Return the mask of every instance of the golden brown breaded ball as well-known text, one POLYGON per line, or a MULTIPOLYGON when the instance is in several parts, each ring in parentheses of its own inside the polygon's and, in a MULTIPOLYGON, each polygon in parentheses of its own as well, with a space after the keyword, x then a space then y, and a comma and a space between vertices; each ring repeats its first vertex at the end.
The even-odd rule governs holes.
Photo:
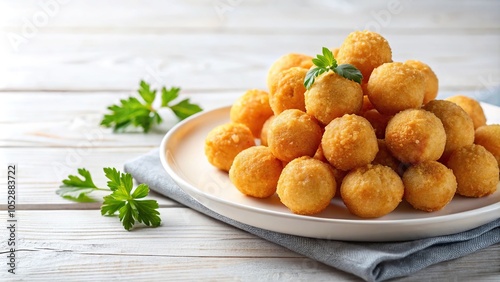
POLYGON ((398 62, 386 63, 374 69, 368 82, 367 89, 369 99, 375 108, 382 114, 389 115, 393 115, 403 110, 413 108, 420 108, 423 102, 425 91, 425 79, 423 74, 418 70, 408 65, 398 62))
POLYGON ((332 48, 330 49, 334 58, 337 58, 338 57, 338 53, 340 49, 341 48, 332 48))
POLYGON ((250 89, 245 94, 235 101, 230 110, 230 118, 232 122, 245 124, 252 132, 255 138, 259 138, 263 124, 269 117, 273 115, 273 112, 269 104, 269 94, 264 91, 256 89, 250 89))
POLYGON ((276 157, 283 161, 288 162, 296 158, 303 156, 308 156, 312 157, 316 152, 321 141, 322 129, 314 118, 307 114, 297 109, 289 109, 276 116, 272 122, 269 129, 267 138, 268 146, 276 157))
POLYGON ((238 190, 245 195, 260 198, 266 198, 271 196, 275 193, 279 177, 283 168, 281 161, 274 156, 268 147, 262 146, 256 146, 245 149, 236 156, 232 165, 229 171, 229 177, 231 181, 238 190))
POLYGON ((458 149, 452 153, 447 162, 447 166, 453 170, 458 184, 457 189, 457 193, 463 196, 470 197, 483 197, 491 194, 495 192, 499 183, 499 168, 495 157, 481 145, 472 144, 458 149))
POLYGON ((304 83, 304 79, 309 69, 298 67, 293 67, 279 73, 279 76, 271 82, 270 89, 269 101, 271 108, 276 116, 277 115, 287 109, 298 109, 305 112, 305 101, 304 94, 306 90, 304 83))
POLYGON ((305 102, 306 112, 314 117, 324 125, 326 125, 335 118, 340 117, 346 114, 354 114, 360 112, 363 102, 363 95, 361 87, 359 84, 351 80, 345 78, 333 72, 328 72, 319 76, 311 87, 305 93, 305 102))
POLYGON ((367 95, 364 95, 363 97, 363 101, 361 110, 360 110, 359 114, 362 115, 367 111, 373 109, 374 109, 374 107, 372 103, 370 101, 367 95))
POLYGON ((383 165, 389 167, 399 174, 400 175, 402 175, 403 171, 403 167, 399 161, 393 156, 387 147, 385 140, 381 139, 378 139, 378 146, 379 150, 372 163, 373 164, 378 164, 383 165))
POLYGON ((476 129, 486 124, 486 117, 482 108, 479 102, 472 98, 460 95, 449 97, 445 99, 454 103, 460 106, 472 119, 474 124, 474 128, 476 129))
POLYGON ((274 82, 278 78, 281 72, 290 68, 295 67, 301 67, 307 69, 311 68, 313 65, 312 61, 312 57, 307 55, 294 53, 291 53, 284 55, 277 59, 271 66, 268 72, 267 81, 267 85, 270 90, 271 86, 274 82))
POLYGON ((446 134, 446 143, 442 158, 445 160, 455 150, 461 147, 472 144, 474 141, 474 126, 471 119, 464 110, 452 102, 443 100, 433 100, 426 104, 423 108, 424 109, 431 112, 440 119, 444 127, 446 134))
POLYGON ((372 109, 365 112, 362 116, 368 120, 374 129, 376 134, 377 138, 382 139, 386 138, 385 137, 385 131, 388 123, 392 116, 380 114, 376 109, 372 109))
POLYGON ((325 158, 321 144, 318 147, 317 151, 316 152, 313 157, 313 158, 321 161, 327 163, 329 163, 327 159, 325 158))
POLYGON ((318 160, 307 157, 302 157, 293 160, 285 166, 279 178, 277 189, 277 193, 282 203, 294 213, 298 214, 309 215, 315 214, 324 210, 330 203, 335 194, 337 185, 331 168, 329 165, 318 160))
POLYGON ((409 167, 404 173, 402 178, 405 188, 404 199, 416 209, 431 212, 440 210, 446 206, 454 197, 457 187, 457 182, 452 170, 447 168, 446 166, 436 161, 427 161, 409 167))
POLYGON ((222 125, 216 127, 209 132, 205 140, 205 154, 209 162, 216 167, 225 171, 229 171, 230 168, 236 155, 245 149, 255 145, 254 137, 248 127, 242 124, 236 123, 230 123, 222 125))
POLYGON ((436 75, 430 67, 426 64, 420 61, 416 60, 406 60, 405 64, 409 65, 421 71, 424 76, 425 80, 425 92, 424 97, 423 104, 426 104, 436 98, 438 93, 439 84, 438 79, 436 75))
POLYGON ((475 138, 474 143, 482 146, 490 152, 496 159, 499 166, 500 166, 500 124, 495 124, 491 125, 486 125, 478 128, 475 132, 475 138))
POLYGON ((428 161, 438 160, 444 151, 446 143, 446 134, 441 120, 432 113, 422 109, 408 109, 397 114, 390 120, 386 128, 385 141, 392 155, 402 162, 407 163, 418 163, 428 161))
POLYGON ((345 171, 371 163, 374 159, 378 151, 377 139, 374 130, 370 124, 365 118, 355 115, 344 115, 343 117, 335 119, 326 126, 325 131, 321 140, 321 144, 325 158, 336 168, 345 171))
POLYGON ((269 129, 271 124, 275 117, 274 115, 273 115, 266 120, 263 126, 261 131, 260 136, 261 145, 268 146, 267 138, 269 129))
POLYGON ((356 31, 349 34, 339 49, 338 54, 336 58, 339 65, 347 63, 353 65, 360 70, 363 76, 363 80, 364 82, 368 81, 370 75, 375 68, 385 63, 392 62, 392 52, 388 42, 384 37, 377 33, 365 30, 366 31, 356 31))
POLYGON ((340 190, 342 199, 348 210, 355 215, 364 218, 374 218, 383 216, 393 211, 399 204, 402 200, 404 191, 403 183, 398 174, 388 167, 380 165, 368 165, 357 168, 348 173, 344 178, 340 190))

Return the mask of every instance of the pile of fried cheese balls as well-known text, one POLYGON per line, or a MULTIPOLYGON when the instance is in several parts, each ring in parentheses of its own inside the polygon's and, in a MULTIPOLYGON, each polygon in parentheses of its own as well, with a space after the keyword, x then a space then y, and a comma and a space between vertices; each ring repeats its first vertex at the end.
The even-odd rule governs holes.
POLYGON ((229 173, 230 180, 241 193, 256 198, 267 198, 277 193, 281 202, 295 214, 311 215, 323 211, 338 194, 349 212, 361 218, 376 218, 390 213, 405 199, 414 209, 430 212, 443 209, 457 194, 469 198, 485 197, 495 192, 499 183, 500 145, 500 124, 486 125, 486 119, 481 106, 476 100, 463 96, 456 96, 443 100, 436 100, 438 89, 438 78, 428 65, 419 61, 393 62, 391 49, 387 40, 378 33, 367 31, 355 31, 348 35, 340 48, 331 50, 338 64, 351 64, 359 70, 363 77, 361 84, 346 78, 333 71, 323 72, 307 90, 304 85, 305 76, 314 65, 311 56, 293 53, 282 56, 270 66, 267 78, 268 91, 250 89, 231 106, 230 121, 211 130, 205 140, 205 155, 212 165, 229 173))

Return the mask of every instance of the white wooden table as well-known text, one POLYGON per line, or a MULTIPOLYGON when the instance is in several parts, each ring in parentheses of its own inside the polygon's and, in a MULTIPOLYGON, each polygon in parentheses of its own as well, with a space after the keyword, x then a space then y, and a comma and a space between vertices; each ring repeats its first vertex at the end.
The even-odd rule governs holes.
MULTIPOLYGON (((419 59, 429 64, 439 76, 441 97, 452 94, 479 95, 500 85, 500 1, 494 1, 318 1, 285 1, 215 0, 199 1, 65 0, 27 1, 0 0, 0 177, 2 185, 0 196, 0 222, 7 225, 6 198, 7 163, 18 165, 17 238, 17 276, 6 273, 7 231, 3 226, 0 233, 0 280, 119 280, 132 279, 149 280, 285 280, 337 280, 358 281, 354 276, 323 265, 300 255, 202 215, 161 196, 153 195, 159 201, 163 225, 158 228, 138 228, 132 232, 125 232, 116 218, 100 216, 99 203, 79 204, 64 200, 55 194, 61 180, 81 166, 89 169, 101 183, 105 180, 100 172, 103 166, 122 168, 125 161, 141 155, 158 146, 167 127, 161 127, 146 135, 139 133, 117 134, 97 126, 107 106, 134 93, 141 78, 155 85, 180 86, 183 94, 207 109, 230 104, 248 88, 265 88, 266 71, 271 63, 282 54, 294 52, 316 55, 322 46, 338 47, 350 31, 367 28, 382 33, 392 45, 394 60, 419 59)), ((500 281, 500 244, 467 256, 430 267, 400 281, 500 281)))

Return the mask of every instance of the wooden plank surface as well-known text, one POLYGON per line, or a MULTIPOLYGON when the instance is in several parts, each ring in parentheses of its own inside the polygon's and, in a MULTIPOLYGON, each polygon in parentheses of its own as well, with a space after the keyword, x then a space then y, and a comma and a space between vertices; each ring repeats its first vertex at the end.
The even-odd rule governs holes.
MULTIPOLYGON (((94 210, 54 211, 18 211, 19 276, 31 280, 42 280, 64 277, 66 281, 88 280, 99 281, 108 279, 171 280, 187 279, 194 280, 232 280, 250 281, 277 280, 284 281, 311 280, 325 280, 360 281, 356 277, 333 269, 252 235, 207 217, 187 208, 160 208, 163 223, 161 228, 140 228, 130 232, 123 230, 116 217, 102 217, 94 210)), ((498 244, 462 258, 432 266, 411 276, 396 281, 495 281, 500 264, 500 246, 498 244)), ((6 250, 6 244, 3 240, 0 244, 0 250, 6 250)), ((0 221, 5 221, 6 216, 3 212, 0 216, 0 221)), ((2 270, 0 279, 9 277, 2 270)))
MULTIPOLYGON (((321 50, 321 46, 338 47, 349 32, 330 32, 326 35, 310 34, 299 35, 291 34, 259 34, 195 33, 158 35, 154 34, 118 34, 111 37, 107 34, 62 34, 41 33, 24 45, 20 51, 7 51, 2 58, 3 63, 0 67, 0 75, 8 75, 12 79, 0 81, 0 91, 31 91, 35 90, 52 91, 129 91, 137 86, 139 79, 158 80, 167 85, 179 85, 190 91, 216 91, 222 89, 233 89, 265 88, 265 81, 268 69, 273 62, 282 55, 293 52, 315 55, 321 50), (198 46, 193 51, 186 53, 193 46, 198 46), (130 46, 124 50, 121 46, 130 46)), ((500 33, 495 33, 484 34, 450 35, 446 34, 434 35, 425 34, 399 35, 390 34, 384 35, 390 43, 395 61, 404 61, 408 59, 418 59, 430 65, 439 77, 441 90, 473 90, 480 86, 482 80, 498 83, 496 77, 500 77, 500 33), (466 39, 470 44, 463 44, 466 39)))

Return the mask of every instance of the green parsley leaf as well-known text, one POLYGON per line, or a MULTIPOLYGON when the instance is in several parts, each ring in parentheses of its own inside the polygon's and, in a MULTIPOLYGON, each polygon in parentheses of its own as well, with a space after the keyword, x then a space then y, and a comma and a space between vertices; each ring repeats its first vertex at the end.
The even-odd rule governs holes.
POLYGON ((116 168, 112 168, 108 167, 103 169, 104 173, 105 173, 105 177, 109 179, 108 183, 107 181, 107 186, 113 191, 114 191, 119 187, 121 182, 120 179, 120 172, 117 171, 116 168))
POLYGON ((69 187, 62 186, 55 192, 63 198, 69 200, 76 202, 83 203, 97 202, 97 200, 93 198, 88 196, 88 194, 94 191, 96 189, 91 188, 69 187))
POLYGON ((106 127, 113 127, 114 131, 116 132, 125 130, 127 127, 132 126, 138 127, 139 126, 143 128, 144 132, 148 132, 152 124, 154 118, 154 114, 152 114, 152 109, 149 105, 142 104, 137 98, 132 97, 120 100, 121 105, 113 105, 107 108, 113 113, 109 114, 106 114, 100 124, 106 127))
POLYGON ((180 88, 174 87, 173 87, 168 90, 167 91, 166 87, 163 87, 161 91, 162 91, 162 102, 161 106, 164 107, 168 107, 168 104, 179 96, 180 88))
POLYGON ((156 95, 156 90, 152 90, 150 89, 150 85, 145 82, 142 79, 140 82, 140 87, 138 90, 138 92, 140 95, 148 105, 151 105, 155 99, 156 95))
POLYGON ((304 85, 307 90, 315 83, 315 78, 324 73, 329 71, 333 71, 338 74, 348 79, 352 80, 356 82, 361 83, 363 77, 360 71, 355 67, 353 65, 347 64, 338 65, 336 60, 334 57, 332 52, 326 47, 322 47, 322 54, 318 54, 317 57, 312 59, 313 64, 317 67, 311 68, 306 74, 304 81, 304 85))
MULTIPOLYGON (((108 109, 112 113, 105 114, 100 125, 107 127, 112 127, 115 132, 125 131, 129 127, 139 127, 143 129, 143 132, 147 133, 155 123, 159 124, 163 121, 157 110, 153 108, 153 103, 156 97, 157 91, 152 89, 148 83, 141 81, 138 92, 142 100, 134 97, 120 100, 120 104, 109 106, 108 109)), ((161 90, 161 107, 166 107, 171 109, 178 118, 183 119, 202 110, 198 105, 189 103, 188 99, 182 101, 172 106, 168 104, 179 96, 180 88, 174 87, 168 89, 164 87, 161 90)))
POLYGON ((89 171, 83 168, 79 168, 78 172, 83 178, 73 175, 69 175, 68 178, 62 181, 63 185, 56 191, 57 194, 66 199, 77 202, 96 202, 97 200, 88 196, 88 194, 96 190, 102 190, 96 186, 93 181, 89 171))
POLYGON ((95 185, 89 171, 85 169, 78 169, 79 173, 83 178, 69 174, 68 179, 63 180, 63 185, 55 192, 65 199, 80 202, 93 202, 97 201, 87 195, 93 191, 100 190, 111 192, 111 194, 103 197, 103 202, 101 208, 101 215, 115 215, 118 211, 118 216, 123 226, 127 230, 131 230, 136 222, 142 223, 148 226, 156 227, 160 225, 161 221, 158 210, 159 206, 156 200, 142 200, 151 192, 147 184, 139 184, 134 191, 133 186, 133 179, 131 175, 127 173, 122 173, 114 168, 107 167, 103 169, 105 175, 108 180, 107 184, 110 189, 99 188, 95 185))
POLYGON ((69 178, 62 181, 66 186, 80 187, 85 188, 97 188, 93 181, 89 171, 83 168, 79 168, 81 169, 78 169, 78 173, 82 176, 83 176, 83 180, 77 176, 73 175, 69 175, 68 177, 69 178))
POLYGON ((110 172, 108 177, 113 187, 116 187, 111 194, 105 197, 101 210, 101 215, 113 215, 118 211, 120 220, 123 226, 126 230, 130 230, 136 222, 144 223, 145 225, 155 227, 160 225, 161 219, 157 210, 159 207, 158 203, 154 200, 137 200, 146 197, 149 193, 149 187, 145 184, 140 184, 132 193, 133 184, 133 180, 131 175, 127 173, 122 173, 118 172, 119 176, 116 175, 116 171, 107 167, 106 171, 110 172))
POLYGON ((194 114, 202 111, 202 108, 195 104, 190 103, 189 99, 186 99, 170 107, 176 116, 180 118, 181 120, 186 118, 194 114))
POLYGON ((359 70, 354 66, 350 64, 341 64, 334 69, 334 72, 346 78, 354 81, 358 83, 361 83, 363 76, 359 70))

